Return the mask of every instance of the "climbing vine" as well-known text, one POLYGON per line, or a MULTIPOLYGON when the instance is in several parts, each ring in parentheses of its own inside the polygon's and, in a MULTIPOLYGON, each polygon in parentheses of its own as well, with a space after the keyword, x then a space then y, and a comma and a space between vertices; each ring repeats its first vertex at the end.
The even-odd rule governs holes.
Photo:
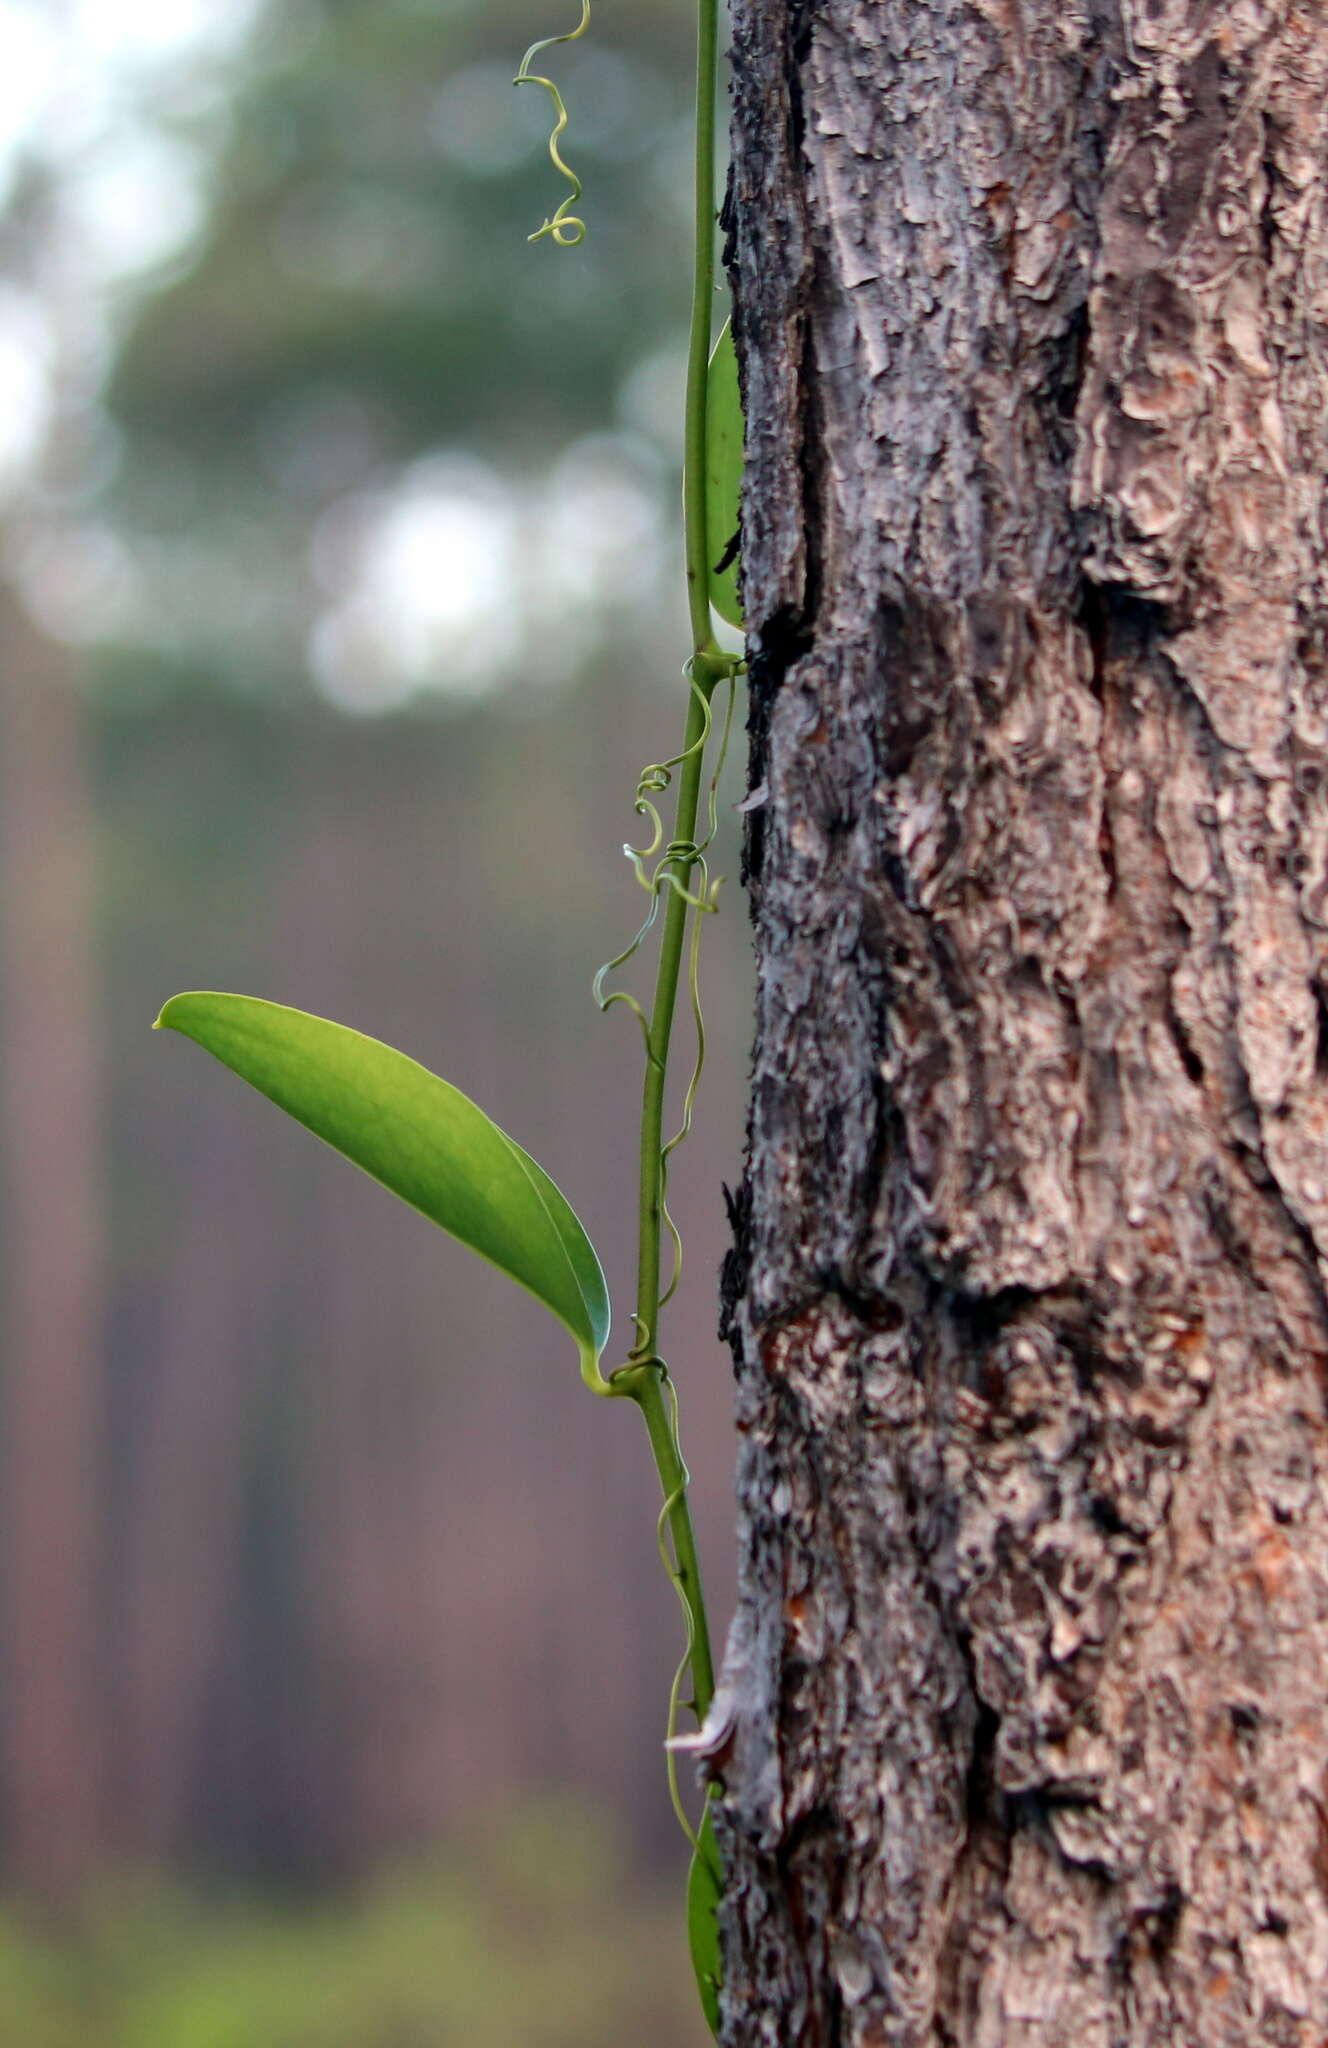
MULTIPOLYGON (((650 905, 633 939, 594 976, 594 995, 602 1011, 624 1005, 639 1022, 644 1054, 638 1157, 637 1269, 631 1345, 625 1360, 605 1372, 610 1300, 598 1256, 565 1196, 537 1162, 461 1092, 391 1048, 327 1020, 248 997, 210 993, 180 995, 166 1005, 157 1022, 191 1037, 316 1134, 541 1300, 575 1339, 585 1384, 597 1395, 634 1401, 643 1416, 662 1491, 657 1533, 660 1557, 684 1613, 685 1640, 668 1698, 666 1755, 671 1801, 693 1850, 688 1889, 688 1931, 703 2007, 717 2030, 719 1961, 716 1915, 724 1874, 708 1811, 695 1826, 680 1794, 673 1746, 684 1706, 703 1722, 714 1694, 714 1667, 679 1429, 678 1394, 661 1346, 661 1316, 682 1277, 682 1242, 668 1205, 669 1162, 691 1128, 706 1051, 699 972, 702 933, 718 902, 707 859, 716 833, 719 783, 743 661, 718 644, 712 616, 741 625, 734 575, 742 432, 736 365, 727 323, 712 347, 715 306, 715 130, 718 48, 717 0, 697 0, 694 251, 684 422, 684 547, 691 649, 684 666, 684 731, 679 752, 642 770, 633 803, 647 830, 646 844, 624 849, 650 905), (663 1135, 675 1014, 684 976, 695 1046, 676 1131, 663 1135), (609 980, 656 941, 655 987, 649 1006, 609 980), (717 719, 713 700, 723 688, 724 714, 717 719)), ((544 88, 555 112, 548 157, 571 190, 530 238, 574 250, 586 238, 581 181, 561 152, 569 116, 557 83, 531 67, 543 51, 578 40, 591 26, 591 0, 582 0, 578 25, 530 45, 514 81, 544 88)))
MULTIPOLYGON (((629 1393, 643 1409, 664 1497, 658 1530, 661 1559, 683 1607, 687 1642, 670 1691, 667 1721, 669 1743, 676 1735, 683 1686, 690 1675, 692 1710, 703 1721, 714 1692, 713 1661, 679 1434, 677 1393, 659 1342, 659 1317, 681 1278, 682 1245, 666 1201, 670 1157, 689 1132, 706 1048, 699 982, 699 950, 704 921, 717 904, 705 857, 715 834, 717 786, 731 727, 735 683, 743 664, 720 648, 712 625, 712 608, 734 625, 741 624, 733 566, 737 545, 742 425, 731 329, 726 322, 712 350, 715 291, 715 130, 718 54, 717 0, 698 0, 692 298, 684 424, 684 549, 692 649, 684 670, 689 685, 684 736, 679 753, 642 770, 634 805, 650 829, 646 846, 624 848, 651 906, 629 945, 599 970, 593 989, 602 1010, 624 1003, 639 1021, 645 1052, 639 1155, 638 1263, 633 1346, 626 1363, 608 1381, 611 1393, 629 1393), (684 955, 696 1048, 678 1132, 664 1140, 663 1116, 673 1024, 684 955), (638 953, 661 923, 654 998, 650 1011, 621 988, 607 993, 608 978, 638 953), (711 701, 720 683, 728 685, 717 763, 710 776, 705 835, 696 837, 707 750, 716 724, 711 701), (672 836, 666 841, 660 803, 671 790, 675 798, 672 836), (661 1241, 666 1232, 671 1247, 670 1278, 661 1287, 661 1241)), ((706 2015, 716 2026, 719 1963, 714 1914, 723 1881, 719 1853, 707 1819, 696 1833, 681 1801, 672 1746, 667 1749, 671 1798, 694 1852, 688 1907, 693 1956, 706 2015)), ((550 156, 575 189, 572 198, 538 231, 566 244, 584 239, 585 224, 576 217, 576 234, 560 236, 556 224, 583 193, 558 150, 568 117, 557 87, 542 78, 556 109, 550 156)), ((582 0, 582 20, 567 36, 535 44, 522 62, 516 83, 531 80, 530 58, 555 41, 578 38, 589 27, 590 0, 582 0)))

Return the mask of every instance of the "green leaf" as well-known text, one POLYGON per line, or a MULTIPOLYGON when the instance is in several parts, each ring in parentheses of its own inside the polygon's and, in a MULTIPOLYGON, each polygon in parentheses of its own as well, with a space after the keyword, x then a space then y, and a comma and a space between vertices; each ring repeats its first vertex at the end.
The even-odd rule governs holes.
POLYGON ((706 391, 706 533, 710 557, 708 595, 711 604, 722 619, 740 630, 744 623, 738 583, 738 540, 744 455, 744 427, 737 364, 730 320, 725 322, 710 357, 706 391))
POLYGON ((598 1367, 609 1333, 610 1309, 601 1264, 574 1210, 542 1168, 462 1093, 408 1057, 371 1037, 307 1013, 245 996, 207 992, 180 994, 165 1005, 156 1023, 192 1039, 361 1169, 526 1288, 564 1324, 578 1344, 583 1378, 595 1392, 609 1391, 598 1367))
POLYGON ((718 2039, 721 1968, 717 1911, 723 1889, 723 1862, 713 1828, 711 1809, 708 1802, 688 1876, 687 1907, 689 1946, 703 2010, 713 2035, 718 2039))

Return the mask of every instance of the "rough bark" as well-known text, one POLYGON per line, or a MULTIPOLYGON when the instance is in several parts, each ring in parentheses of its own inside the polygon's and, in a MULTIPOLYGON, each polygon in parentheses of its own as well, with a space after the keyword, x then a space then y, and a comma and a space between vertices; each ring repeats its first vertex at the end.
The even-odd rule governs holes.
POLYGON ((728 1283, 740 1422, 741 1594, 713 1736, 732 1882, 725 1920, 728 2044, 914 2046, 1321 2043, 1328 2034, 1328 1302, 1328 623, 1324 489, 1328 16, 1321 7, 1214 0, 734 0, 733 279, 750 430, 743 559, 754 665, 750 868, 760 976, 750 1158, 728 1283))

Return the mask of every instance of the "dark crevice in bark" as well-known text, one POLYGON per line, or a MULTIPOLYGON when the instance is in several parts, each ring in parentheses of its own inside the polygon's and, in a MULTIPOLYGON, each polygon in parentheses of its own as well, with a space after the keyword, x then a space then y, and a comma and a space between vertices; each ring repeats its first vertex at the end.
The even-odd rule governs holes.
POLYGON ((978 1698, 974 1676, 970 1664, 968 1673, 970 1688, 977 1707, 965 1786, 966 1811, 971 1831, 990 1824, 993 1806, 1002 1802, 995 1775, 995 1751, 1000 1722, 996 1710, 978 1698))
POLYGON ((809 1910, 805 1900, 805 1889, 795 1855, 783 1849, 777 1858, 779 1877, 788 1905, 789 1917, 797 1945, 804 1977, 803 1990, 805 2024, 798 2035, 798 2048, 838 2048, 837 2029, 827 2032, 821 2007, 813 1994, 813 1985, 823 1982, 830 1976, 825 1966, 824 1943, 815 1913, 809 1910))
POLYGON ((736 1371, 741 1364, 739 1313, 746 1291, 752 1260, 751 1191, 749 1183, 745 1177, 734 1191, 722 1183, 722 1190, 731 1236, 730 1245, 722 1261, 720 1277, 720 1310, 718 1328, 719 1341, 730 1346, 736 1371))
POLYGON ((882 1069, 887 1049, 888 1027, 886 1001, 883 997, 873 1016, 871 1089, 872 1125, 867 1145, 858 1215, 861 1227, 854 1242, 850 1267, 841 1280, 846 1299, 854 1309, 865 1309, 873 1321, 884 1298, 864 1285, 864 1276, 869 1273, 876 1235, 873 1224, 881 1190, 885 1187, 892 1160, 898 1156, 902 1143, 902 1128, 882 1069))
POLYGON ((1013 1836, 1012 1801, 999 1787, 995 1763, 1001 1716, 979 1696, 967 1631, 958 1630, 958 1641, 965 1667, 967 1692, 975 1707, 964 1782, 966 1837, 952 1876, 945 1932, 937 1959, 936 2048, 948 2048, 969 2037, 968 2030, 975 2018, 970 1963, 972 1928, 960 1902, 968 1887, 963 1881, 970 1862, 994 1862, 1008 1871, 1009 1847, 1013 1836), (963 1995, 966 1976, 969 1980, 968 1996, 963 1995), (954 2017, 954 2028, 947 2022, 947 2015, 954 2017))
POLYGON ((1328 1079, 1328 997, 1321 982, 1316 980, 1314 986, 1316 1010, 1316 1033, 1315 1066, 1316 1077, 1321 1080, 1328 1079))
POLYGON ((1119 879, 1109 806, 1103 805, 1098 834, 1098 853, 1106 880, 1106 902, 1109 906, 1117 895, 1119 879))
POLYGON ((802 69, 810 55, 817 0, 790 0, 788 11, 788 37, 785 75, 792 135, 796 151, 801 155, 805 138, 805 114, 802 69))
MULTIPOLYGON (((768 694, 813 647, 819 583, 818 549, 821 526, 818 465, 821 435, 815 379, 812 369, 808 305, 818 286, 803 282, 796 313, 797 353, 803 373, 799 380, 802 405, 798 467, 802 485, 802 534, 805 553, 804 585, 801 604, 782 608, 762 624, 757 669, 761 691, 768 694)), ((785 73, 792 155, 801 163, 805 130, 802 68, 810 49, 814 8, 807 0, 790 8, 785 73)), ((823 289, 827 281, 822 275, 818 285, 823 289)))
POLYGON ((1132 1535, 1128 1525, 1113 1502, 1098 1493, 1090 1498, 1089 1511, 1093 1524, 1105 1537, 1116 1538, 1132 1535))
POLYGON ((1102 582, 1085 575, 1080 585, 1078 617, 1087 635, 1092 657, 1092 686, 1101 701, 1108 669, 1114 664, 1144 666, 1156 648, 1165 651, 1165 641, 1177 628, 1171 607, 1119 584, 1102 582))
POLYGON ((1186 1076, 1195 1086, 1201 1086, 1206 1076, 1205 1066, 1178 1012, 1171 992, 1172 982, 1169 977, 1165 1014, 1166 1023, 1186 1076))
POLYGON ((1074 307, 1061 332, 1046 348, 1046 370, 1033 399, 1042 424, 1042 432, 1049 452, 1068 472, 1077 446, 1074 424, 1087 370, 1090 328, 1087 302, 1074 307))
POLYGON ((1275 204, 1279 181, 1271 125, 1265 112, 1262 119, 1263 144, 1259 169, 1264 184, 1258 223, 1260 248, 1265 266, 1271 267, 1277 243, 1277 233, 1275 204))
POLYGON ((732 281, 732 275, 737 261, 737 217, 735 195, 735 166, 731 160, 726 171, 724 194, 717 218, 717 225, 722 239, 720 265, 732 281))
POLYGON ((870 941, 862 946, 864 969, 876 996, 868 1017, 870 1129, 866 1144, 857 1214, 859 1224, 843 1281, 847 1298, 855 1302, 865 1292, 874 1314, 877 1297, 866 1276, 870 1275, 879 1214, 893 1161, 901 1155, 904 1143, 902 1126, 887 1077, 892 996, 888 963, 870 941))
MULTIPOLYGON (((769 232, 768 223, 748 221, 743 210, 754 192, 766 199, 772 194, 802 222, 792 231, 795 245, 807 241, 802 62, 809 48, 814 6, 800 3, 784 16, 743 22, 735 15, 731 57, 735 119, 735 153, 720 223, 725 236, 723 256, 733 294, 733 324, 744 407, 748 423, 748 474, 743 489, 764 488, 767 498, 758 518, 744 519, 744 544, 770 520, 783 532, 792 524, 794 490, 800 492, 803 518, 815 509, 810 467, 807 377, 796 377, 809 356, 807 280, 793 269, 783 278, 775 306, 750 289, 747 271, 761 276, 774 269, 752 243, 769 232), (769 364, 785 356, 786 338, 793 340, 791 372, 803 416, 787 418, 787 438, 777 461, 753 420, 747 363, 754 353, 769 364), (760 140, 748 183, 739 180, 737 135, 747 123, 760 140), (772 129, 768 116, 775 73, 785 121, 783 133, 772 129)), ((814 547, 814 519, 807 534, 800 535, 805 574, 785 581, 763 616, 748 603, 748 681, 749 795, 755 799, 744 820, 740 880, 751 889, 750 908, 755 919, 767 836, 768 737, 772 702, 790 670, 812 650, 817 574, 807 561, 814 547)), ((775 380, 781 406, 787 385, 775 380)))
POLYGON ((820 605, 824 543, 823 479, 830 468, 826 460, 821 389, 812 336, 810 305, 824 302, 832 286, 824 251, 814 242, 811 277, 804 289, 799 326, 799 347, 804 371, 800 379, 801 417, 800 477, 802 494, 801 519, 804 553, 804 581, 802 605, 802 628, 809 642, 814 640, 820 605))
MULTIPOLYGON (((768 777, 768 741, 772 701, 791 668, 811 651, 813 644, 810 622, 803 607, 785 606, 764 623, 759 638, 750 645, 747 683, 749 760, 748 792, 755 800, 745 815, 740 874, 742 887, 759 890, 767 829, 768 777)), ((756 905, 754 894, 749 905, 754 916, 756 905)))
POLYGON ((1012 1286, 993 1293, 971 1295, 950 1287, 943 1290, 944 1311, 953 1324, 962 1349, 978 1357, 991 1346, 1042 1297, 1034 1290, 1024 1286, 1012 1286))

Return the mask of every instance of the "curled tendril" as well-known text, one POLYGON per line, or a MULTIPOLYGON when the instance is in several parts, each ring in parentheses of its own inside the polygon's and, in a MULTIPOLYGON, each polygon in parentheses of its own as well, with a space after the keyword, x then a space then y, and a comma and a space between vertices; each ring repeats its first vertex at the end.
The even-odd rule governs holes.
MULTIPOLYGON (((671 888, 693 912, 688 954, 688 991, 695 1035, 695 1057, 685 1093, 680 1127, 660 1150, 660 1215, 672 1247, 670 1279, 659 1300, 662 1308, 675 1294, 682 1274, 682 1241, 667 1200, 670 1157, 689 1134, 706 1054, 706 1035, 699 985, 699 957, 703 918, 717 910, 719 882, 710 880, 706 856, 718 829, 718 790, 730 740, 736 690, 737 665, 729 676, 726 708, 716 762, 708 784, 705 836, 699 841, 663 841, 663 823, 653 798, 668 791, 674 770, 706 747, 715 725, 709 701, 694 682, 690 683, 703 711, 702 729, 693 745, 665 761, 648 764, 638 779, 633 809, 649 823, 650 839, 644 847, 623 846, 639 884, 652 898, 646 917, 628 945, 598 970, 593 983, 594 997, 602 1013, 621 1002, 637 1019, 650 1058, 650 1024, 642 1004, 626 990, 605 991, 608 978, 636 955, 656 921, 665 888, 671 888), (695 870, 699 885, 687 886, 695 870)), ((630 1365, 646 1362, 652 1335, 638 1327, 637 1340, 629 1359, 630 1365)))
POLYGON ((602 1013, 621 1002, 638 1020, 649 1058, 649 1020, 642 1005, 626 990, 605 991, 608 978, 637 954, 656 921, 664 888, 672 888, 691 907, 698 902, 676 870, 680 865, 687 874, 701 851, 691 842, 664 842, 664 826, 658 809, 651 799, 668 791, 674 770, 705 747, 714 723, 709 703, 694 681, 689 680, 691 689, 700 703, 703 719, 701 732, 693 745, 665 761, 647 764, 638 778, 633 805, 634 812, 647 820, 650 836, 646 846, 623 845, 624 856, 631 862, 637 881, 651 899, 645 919, 626 947, 598 969, 592 984, 595 1001, 602 1013))
POLYGON ((695 1853, 701 1854, 698 1834, 689 1817, 679 1788, 676 1753, 672 1745, 677 1734, 683 1681, 692 1664, 696 1645, 696 1628, 692 1608, 669 1538, 669 1517, 688 1489, 691 1477, 681 1451, 677 1391, 663 1359, 656 1357, 653 1362, 658 1365, 668 1397, 670 1437, 681 1475, 680 1483, 665 1500, 657 1520, 657 1542, 663 1569, 680 1602, 684 1617, 685 1649, 672 1677, 668 1698, 665 1750, 667 1781, 672 1807, 681 1829, 695 1853))
POLYGON ((695 849, 695 862, 699 866, 701 886, 693 899, 694 907, 688 958, 688 986, 695 1038, 695 1052, 692 1070, 686 1087, 680 1126, 661 1150, 661 1214, 673 1246, 671 1277, 661 1297, 661 1308, 671 1300, 681 1280, 683 1256, 681 1237, 666 1201, 670 1158, 691 1131, 696 1098, 705 1064, 707 1041, 700 991, 699 958, 704 913, 716 911, 720 881, 710 882, 705 857, 718 829, 718 788, 728 753, 736 693, 736 677, 729 674, 726 707, 715 766, 708 786, 706 835, 695 849))
POLYGON ((574 247, 586 238, 586 224, 571 210, 582 198, 582 183, 563 158, 559 145, 568 124, 568 114, 559 90, 553 81, 530 70, 531 61, 545 48, 578 39, 587 31, 591 17, 590 0, 582 0, 582 18, 574 30, 537 41, 526 51, 513 84, 533 83, 543 87, 552 99, 556 119, 549 143, 549 155, 556 170, 570 183, 572 190, 551 218, 546 218, 542 226, 527 238, 531 243, 549 235, 559 247, 574 247))
MULTIPOLYGON (((695 1057, 685 1092, 679 1129, 661 1148, 658 1163, 660 1215, 672 1245, 671 1276, 658 1304, 662 1308, 674 1295, 682 1274, 682 1240, 667 1201, 670 1156, 689 1134, 706 1054, 706 1035, 699 986, 699 956, 704 917, 716 911, 719 882, 710 880, 706 857, 718 830, 718 791, 732 730, 737 678, 744 665, 735 660, 727 676, 727 698, 716 761, 708 783, 704 835, 700 840, 664 842, 664 826, 655 799, 669 790, 674 771, 705 750, 715 725, 709 698, 688 674, 702 713, 701 730, 692 745, 665 761, 648 764, 639 777, 634 798, 634 811, 648 822, 649 838, 643 847, 623 846, 639 884, 650 896, 650 907, 639 929, 624 950, 599 969, 593 984, 595 999, 602 1012, 621 1002, 636 1016, 651 1060, 650 1023, 642 1004, 626 990, 606 990, 607 978, 636 955, 656 920, 665 891, 671 888, 692 913, 688 952, 688 989, 695 1036, 695 1057)), ((695 1854, 701 1855, 699 1832, 690 1819, 680 1790, 674 1741, 683 1704, 682 1691, 697 1652, 697 1622, 671 1538, 671 1517, 688 1491, 690 1477, 681 1449, 677 1392, 666 1363, 654 1348, 655 1332, 635 1313, 633 1317, 635 1340, 627 1360, 610 1379, 644 1366, 657 1367, 667 1398, 670 1445, 680 1479, 662 1503, 657 1522, 657 1543, 663 1569, 680 1602, 686 1641, 669 1688, 665 1750, 669 1796, 678 1824, 695 1854)))

